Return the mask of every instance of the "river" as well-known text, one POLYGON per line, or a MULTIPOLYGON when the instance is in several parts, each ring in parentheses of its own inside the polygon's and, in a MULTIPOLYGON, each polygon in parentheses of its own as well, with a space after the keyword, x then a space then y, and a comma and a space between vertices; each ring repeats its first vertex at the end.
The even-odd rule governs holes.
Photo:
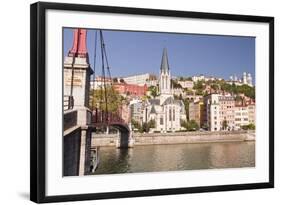
POLYGON ((126 149, 117 149, 114 147, 99 147, 99 154, 100 162, 96 171, 94 174, 106 174, 125 173, 144 172, 165 171, 188 170, 222 168, 255 167, 255 141, 250 141, 248 142, 238 142, 216 143, 188 144, 162 145, 157 145, 135 146, 134 148, 126 149))

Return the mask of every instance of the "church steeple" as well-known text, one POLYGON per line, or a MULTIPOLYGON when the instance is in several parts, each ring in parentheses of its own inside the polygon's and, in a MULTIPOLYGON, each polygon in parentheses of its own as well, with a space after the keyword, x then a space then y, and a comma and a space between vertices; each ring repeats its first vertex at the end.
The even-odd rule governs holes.
POLYGON ((165 47, 163 50, 162 57, 161 66, 160 70, 161 68, 161 73, 163 72, 168 73, 169 71, 168 57, 167 53, 167 49, 165 47))
POLYGON ((165 95, 171 95, 171 79, 170 70, 168 62, 168 57, 167 50, 165 47, 163 50, 161 63, 160 72, 160 94, 165 95))

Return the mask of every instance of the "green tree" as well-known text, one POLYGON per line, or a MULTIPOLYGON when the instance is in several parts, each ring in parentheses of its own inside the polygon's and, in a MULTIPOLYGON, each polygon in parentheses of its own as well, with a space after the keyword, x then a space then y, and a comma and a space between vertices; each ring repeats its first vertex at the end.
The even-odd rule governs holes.
POLYGON ((186 128, 187 131, 194 131, 199 130, 199 126, 196 122, 195 120, 187 121, 182 120, 181 122, 181 126, 185 128, 186 128))
POLYGON ((155 128, 156 127, 156 123, 155 120, 150 120, 148 123, 148 127, 151 128, 155 128))
POLYGON ((171 81, 172 83, 173 88, 182 88, 182 86, 178 83, 176 83, 178 82, 172 79, 171 81))
POLYGON ((156 97, 158 93, 157 92, 157 87, 155 86, 151 86, 147 89, 149 90, 152 97, 155 98, 156 97))
POLYGON ((223 120, 223 125, 222 123, 223 129, 224 130, 226 130, 228 126, 228 124, 226 120, 223 120))
POLYGON ((133 128, 133 129, 137 129, 139 132, 142 128, 139 122, 138 122, 133 119, 131 121, 133 128))
POLYGON ((186 118, 187 122, 189 119, 189 103, 190 103, 188 99, 186 97, 185 99, 183 99, 184 106, 185 106, 186 118))
POLYGON ((203 90, 204 89, 204 85, 202 80, 197 81, 195 84, 194 82, 194 86, 193 89, 198 90, 203 90))
POLYGON ((251 123, 250 124, 242 126, 241 128, 244 130, 255 130, 255 125, 251 123))
POLYGON ((116 112, 121 105, 122 105, 122 101, 124 101, 124 98, 111 86, 106 86, 106 91, 105 93, 105 89, 101 89, 93 90, 90 91, 90 104, 92 111, 94 108, 98 108, 99 110, 106 111, 106 107, 108 112, 116 112), (107 100, 104 98, 107 97, 107 100), (106 101, 107 101, 107 105, 106 106, 106 101))

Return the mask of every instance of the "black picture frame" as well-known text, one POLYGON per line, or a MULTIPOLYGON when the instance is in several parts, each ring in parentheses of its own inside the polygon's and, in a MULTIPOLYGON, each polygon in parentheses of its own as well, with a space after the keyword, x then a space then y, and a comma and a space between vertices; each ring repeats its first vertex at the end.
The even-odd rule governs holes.
POLYGON ((30 161, 30 200, 39 203, 85 200, 91 200, 117 198, 161 195, 180 194, 204 192, 211 192, 252 189, 270 188, 274 188, 274 17, 256 16, 196 12, 135 8, 117 7, 90 5, 75 4, 55 3, 39 2, 30 5, 30 95, 30 161), (45 74, 46 74, 45 61, 45 42, 46 34, 45 30, 46 22, 46 11, 49 9, 57 10, 114 13, 174 17, 202 19, 208 19, 237 21, 258 22, 267 23, 269 26, 269 75, 269 129, 269 181, 261 183, 238 184, 234 184, 215 186, 176 188, 149 190, 137 190, 117 192, 97 193, 51 196, 46 196, 46 182, 45 178, 46 174, 45 155, 46 147, 46 129, 45 125, 46 109, 46 95, 45 91, 46 87, 45 74))

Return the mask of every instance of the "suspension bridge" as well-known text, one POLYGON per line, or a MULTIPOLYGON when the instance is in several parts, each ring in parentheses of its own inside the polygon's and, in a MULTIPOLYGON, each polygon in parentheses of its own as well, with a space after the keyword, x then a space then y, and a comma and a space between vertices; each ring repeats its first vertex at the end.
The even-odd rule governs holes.
POLYGON ((117 129, 120 134, 116 144, 116 148, 127 148, 133 146, 133 139, 130 125, 122 119, 122 104, 118 105, 115 110, 109 109, 111 103, 107 95, 113 90, 110 68, 102 30, 95 31, 95 35, 93 63, 92 68, 89 62, 89 55, 87 51, 87 29, 76 28, 73 32, 73 44, 64 60, 64 96, 63 100, 64 118, 64 175, 84 175, 89 173, 91 145, 91 140, 95 135, 96 130, 104 129, 107 133, 110 128, 117 129), (96 90, 91 89, 90 83, 91 75, 94 83, 98 69, 101 73, 101 77, 103 82, 99 87, 100 94, 98 99, 94 98, 96 90), (97 53, 100 50, 101 62, 100 68, 97 65, 97 53))

